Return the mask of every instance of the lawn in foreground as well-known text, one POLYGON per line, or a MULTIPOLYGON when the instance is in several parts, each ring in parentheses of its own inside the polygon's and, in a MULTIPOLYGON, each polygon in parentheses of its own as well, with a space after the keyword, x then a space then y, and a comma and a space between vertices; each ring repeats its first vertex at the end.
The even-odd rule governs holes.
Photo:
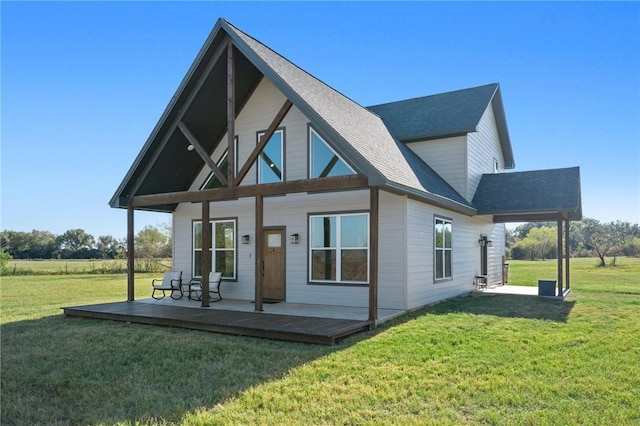
MULTIPOLYGON (((123 323, 62 317, 57 307, 77 303, 68 301, 69 295, 86 294, 82 304, 124 299, 124 277, 96 284, 94 275, 74 281, 27 280, 31 277, 2 278, 2 424, 24 423, 69 424, 83 423, 278 424, 447 424, 474 423, 525 424, 637 424, 640 420, 636 390, 640 387, 640 260, 627 258, 617 268, 597 268, 591 259, 586 262, 573 261, 572 292, 567 301, 511 296, 464 297, 406 316, 375 331, 356 335, 334 348, 123 323), (24 302, 25 286, 30 297, 48 295, 48 302, 24 302)), ((139 297, 148 296, 148 289, 138 284, 139 297)), ((512 276, 515 281, 519 265, 512 262, 512 276)))

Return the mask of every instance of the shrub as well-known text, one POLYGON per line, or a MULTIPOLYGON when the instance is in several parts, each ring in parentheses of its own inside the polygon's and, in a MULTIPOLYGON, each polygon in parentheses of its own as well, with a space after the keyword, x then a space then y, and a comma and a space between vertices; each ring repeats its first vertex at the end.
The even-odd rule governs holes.
POLYGON ((6 275, 8 271, 8 263, 12 258, 12 256, 1 248, 0 249, 0 275, 6 275))

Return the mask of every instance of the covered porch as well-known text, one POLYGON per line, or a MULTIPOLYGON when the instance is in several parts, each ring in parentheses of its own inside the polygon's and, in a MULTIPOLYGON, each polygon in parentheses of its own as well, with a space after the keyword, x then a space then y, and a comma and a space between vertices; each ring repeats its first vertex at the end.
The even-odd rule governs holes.
MULTIPOLYGON (((570 221, 582 219, 579 167, 569 168, 483 175, 473 200, 479 214, 493 216, 494 223, 545 222, 557 222, 557 275, 555 292, 546 296, 564 299, 570 291, 570 221)), ((538 294, 538 287, 525 287, 507 286, 503 288, 487 289, 491 292, 506 294, 538 294), (508 293, 513 290, 517 293, 508 293)))

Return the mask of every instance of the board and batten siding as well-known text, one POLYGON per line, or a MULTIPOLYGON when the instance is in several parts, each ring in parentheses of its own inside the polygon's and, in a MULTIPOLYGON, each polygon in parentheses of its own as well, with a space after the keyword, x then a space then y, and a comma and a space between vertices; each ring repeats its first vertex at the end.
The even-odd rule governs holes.
POLYGON ((483 174, 494 173, 494 161, 498 161, 498 172, 504 171, 504 161, 492 106, 489 104, 477 126, 476 131, 468 135, 468 181, 467 200, 472 200, 478 185, 483 174))
POLYGON ((502 256, 504 252, 504 225, 492 223, 491 217, 471 217, 455 213, 427 204, 412 200, 407 200, 407 291, 408 309, 415 308, 464 294, 474 290, 474 279, 480 272, 480 248, 478 240, 481 234, 486 234, 494 242, 488 253, 488 280, 490 284, 500 284, 502 277, 502 256), (453 252, 452 279, 435 281, 434 276, 434 224, 435 217, 452 219, 453 252))
POLYGON ((467 136, 458 136, 449 138, 439 139, 407 143, 406 146, 411 149, 427 164, 458 192, 466 198, 467 184, 467 176, 466 172, 467 168, 467 136))

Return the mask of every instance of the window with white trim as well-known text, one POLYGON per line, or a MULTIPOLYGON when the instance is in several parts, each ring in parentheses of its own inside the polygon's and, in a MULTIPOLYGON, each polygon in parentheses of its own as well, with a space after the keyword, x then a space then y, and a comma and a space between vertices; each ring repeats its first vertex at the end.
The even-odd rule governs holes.
MULTIPOLYGON (((258 164, 258 183, 275 183, 284 181, 284 130, 281 129, 274 132, 259 157, 258 164)), ((265 132, 259 132, 257 135, 258 144, 265 132)))
POLYGON ((350 213, 344 214, 312 215, 309 219, 309 281, 319 283, 362 284, 368 284, 369 264, 369 213, 350 213))
POLYGON ((310 164, 309 169, 309 178, 317 178, 355 174, 355 171, 327 144, 315 131, 310 125, 309 128, 309 160, 310 164))
MULTIPOLYGON (((214 220, 210 222, 211 226, 212 239, 211 260, 211 270, 222 273, 223 279, 236 279, 236 219, 226 219, 224 220, 214 220)), ((202 273, 202 221, 193 221, 193 228, 192 239, 193 249, 192 272, 192 277, 201 277, 202 273)))
POLYGON ((437 217, 435 218, 434 237, 434 276, 435 280, 452 279, 452 220, 443 218, 437 217))

